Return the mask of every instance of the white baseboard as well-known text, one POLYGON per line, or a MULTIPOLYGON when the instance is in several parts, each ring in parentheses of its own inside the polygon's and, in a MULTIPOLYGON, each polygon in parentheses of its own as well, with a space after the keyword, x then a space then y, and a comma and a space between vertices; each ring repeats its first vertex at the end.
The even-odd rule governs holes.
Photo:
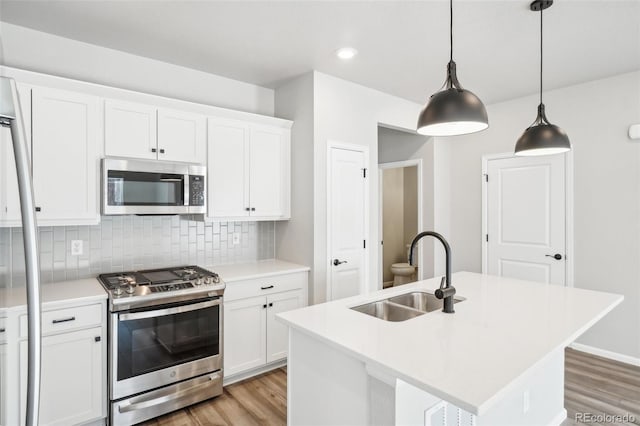
POLYGON ((567 411, 568 410, 564 409, 549 423, 549 426, 560 426, 567 418, 567 411))
POLYGON ((287 365, 287 359, 285 359, 278 361, 246 371, 235 374, 231 376, 224 376, 223 383, 223 387, 264 373, 287 365))
POLYGON ((598 356, 606 358, 624 363, 633 365, 640 366, 640 358, 622 354, 616 352, 610 351, 579 343, 574 342, 570 346, 571 348, 598 356))

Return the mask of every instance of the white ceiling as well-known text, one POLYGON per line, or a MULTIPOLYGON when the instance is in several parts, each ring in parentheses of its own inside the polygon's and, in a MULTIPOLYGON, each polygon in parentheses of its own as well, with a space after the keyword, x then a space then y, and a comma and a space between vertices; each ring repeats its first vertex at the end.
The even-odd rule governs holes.
MULTIPOLYGON (((15 24, 272 88, 287 79, 313 69, 421 103, 442 84, 448 59, 448 2, 443 0, 423 1, 168 1, 57 1, 0 1, 0 20, 15 24), (354 46, 360 54, 350 62, 341 62, 333 53, 341 46, 354 46)), ((488 103, 535 93, 537 89, 539 16, 528 9, 529 2, 525 0, 482 1, 478 0, 455 0, 454 5, 454 54, 461 83, 488 103)), ((640 69, 640 0, 613 1, 561 0, 545 12, 545 88, 559 87, 640 69)))

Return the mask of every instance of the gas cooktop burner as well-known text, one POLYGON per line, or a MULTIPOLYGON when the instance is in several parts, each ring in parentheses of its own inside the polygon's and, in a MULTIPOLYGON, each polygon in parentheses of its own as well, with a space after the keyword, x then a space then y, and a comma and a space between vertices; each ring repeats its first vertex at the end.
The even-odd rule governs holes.
MULTIPOLYGON (((224 284, 216 273, 204 269, 197 266, 186 266, 160 269, 104 274, 99 275, 98 279, 109 294, 111 300, 125 301, 133 297, 139 298, 161 293, 167 293, 167 299, 174 292, 202 288, 202 292, 224 289, 224 284)), ((189 294, 194 292, 189 290, 189 294)))

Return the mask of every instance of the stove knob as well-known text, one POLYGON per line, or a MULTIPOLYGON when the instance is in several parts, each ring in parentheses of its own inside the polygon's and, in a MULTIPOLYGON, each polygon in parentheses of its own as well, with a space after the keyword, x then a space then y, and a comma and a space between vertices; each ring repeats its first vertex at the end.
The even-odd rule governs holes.
POLYGON ((220 282, 220 278, 219 275, 215 274, 212 278, 213 283, 217 283, 216 284, 220 282))
POLYGON ((129 285, 128 287, 127 285, 126 292, 129 294, 133 294, 135 291, 135 287, 133 285, 129 285))
POLYGON ((205 284, 209 285, 213 283, 213 278, 211 276, 207 276, 205 279, 205 284))
POLYGON ((195 280, 195 284, 198 286, 202 285, 203 284, 203 280, 202 278, 198 278, 195 280))
POLYGON ((113 294, 116 296, 118 296, 122 295, 123 291, 121 287, 115 287, 113 290, 113 294))

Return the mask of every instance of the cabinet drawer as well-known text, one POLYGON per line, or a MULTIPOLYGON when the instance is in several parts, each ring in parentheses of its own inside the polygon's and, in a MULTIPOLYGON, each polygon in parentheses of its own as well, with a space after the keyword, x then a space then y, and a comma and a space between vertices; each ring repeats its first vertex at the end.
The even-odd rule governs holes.
POLYGON ((228 283, 225 291, 224 298, 228 301, 257 296, 270 294, 285 291, 305 288, 307 284, 307 272, 297 272, 295 273, 269 276, 264 278, 259 278, 232 282, 228 283))
MULTIPOLYGON (((64 331, 82 328, 95 325, 101 325, 103 321, 102 309, 102 305, 98 304, 90 305, 56 310, 46 311, 42 313, 42 331, 43 335, 64 331)), ((20 338, 27 337, 28 331, 27 315, 21 315, 20 320, 20 338)))
POLYGON ((4 318, 0 318, 0 343, 3 343, 6 339, 6 333, 7 335, 6 328, 6 319, 4 318))

